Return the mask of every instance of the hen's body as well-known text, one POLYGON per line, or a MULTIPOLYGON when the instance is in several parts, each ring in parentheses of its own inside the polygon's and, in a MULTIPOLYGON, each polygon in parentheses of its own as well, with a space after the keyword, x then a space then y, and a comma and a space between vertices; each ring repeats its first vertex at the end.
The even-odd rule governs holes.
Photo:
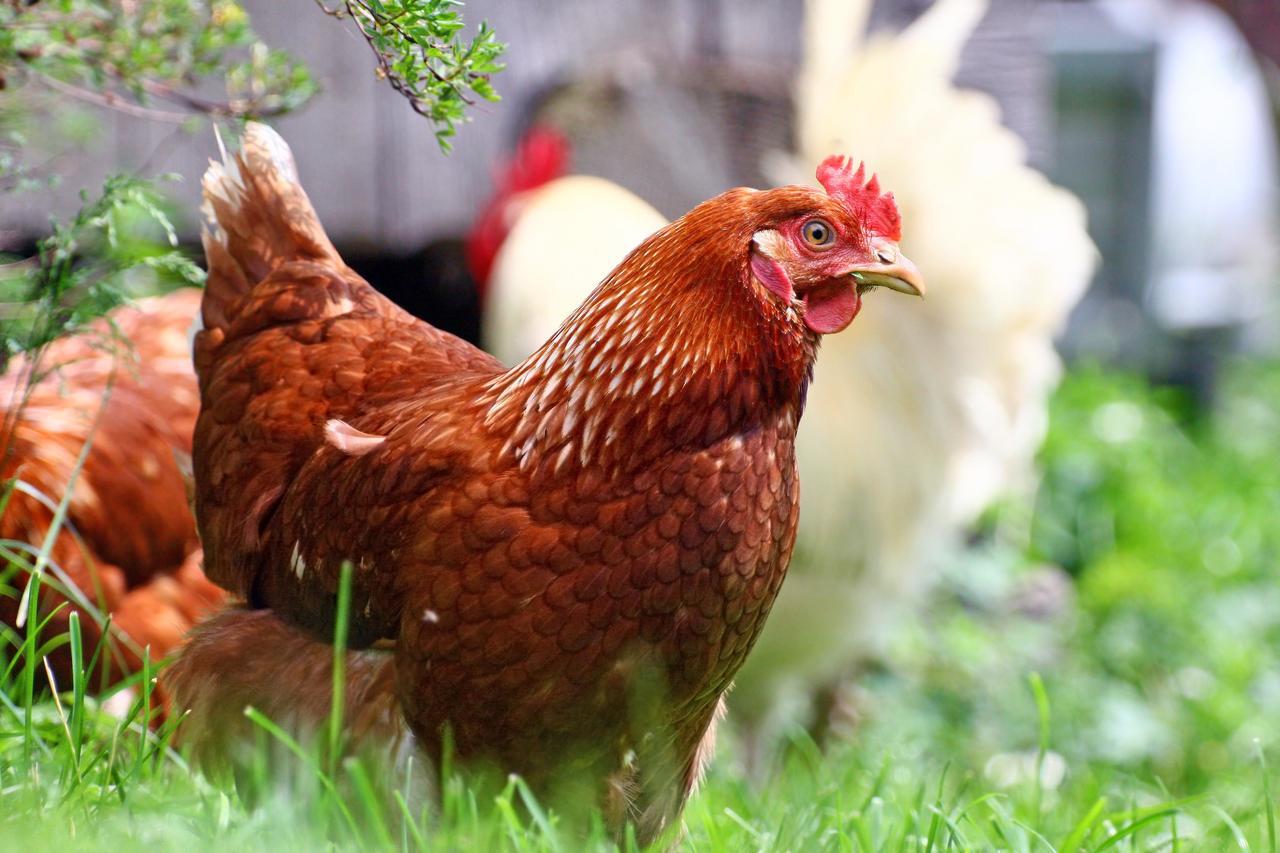
MULTIPOLYGON (((77 460, 86 443, 92 442, 68 504, 67 521, 51 545, 49 571, 41 595, 41 611, 46 614, 70 595, 82 617, 86 658, 92 655, 106 617, 113 619, 112 640, 102 658, 112 678, 136 670, 147 646, 156 660, 167 654, 196 620, 221 602, 222 593, 201 575, 195 530, 179 460, 188 458, 199 401, 186 337, 201 297, 197 290, 182 290, 114 311, 110 318, 120 341, 104 323, 79 335, 57 341, 45 351, 38 368, 49 373, 28 388, 31 363, 20 358, 0 381, 0 397, 6 408, 0 442, 5 454, 0 476, 20 481, 0 517, 0 538, 41 546, 51 527, 56 506, 75 475, 77 460)), ((11 594, 0 597, 0 621, 14 625, 27 576, 21 572, 13 577, 11 594)), ((50 657, 61 683, 70 684, 70 657, 65 648, 50 657)), ((48 633, 66 632, 70 609, 54 614, 48 633)))
POLYGON ((351 637, 355 647, 391 640, 395 652, 379 660, 366 653, 348 691, 380 706, 390 692, 422 749, 438 759, 442 734, 450 729, 458 757, 522 773, 540 792, 583 779, 618 820, 628 814, 649 838, 677 812, 697 776, 703 743, 730 681, 754 640, 782 581, 798 521, 793 439, 820 333, 848 324, 860 304, 849 269, 888 270, 879 279, 919 292, 875 259, 859 215, 893 207, 842 162, 826 167, 838 198, 797 186, 766 193, 737 189, 699 206, 630 255, 542 348, 513 369, 400 311, 341 263, 298 184, 285 143, 264 127, 251 126, 236 166, 210 168, 204 187, 219 229, 205 240, 211 272, 195 354, 203 403, 195 439, 198 515, 209 575, 275 615, 230 614, 197 635, 174 676, 196 731, 216 736, 215 716, 231 702, 275 708, 299 726, 318 723, 328 703, 310 684, 288 688, 268 673, 324 671, 330 652, 318 642, 286 639, 292 623, 323 639, 332 629, 342 562, 353 565, 351 637), (846 241, 798 259, 778 231, 816 210, 846 241), (240 675, 223 685, 214 673, 235 655, 240 675))
MULTIPOLYGON (((451 723, 459 757, 488 759, 537 783, 567 755, 597 771, 618 769, 649 728, 671 730, 676 751, 692 755, 781 582, 797 519, 792 444, 799 400, 777 401, 760 415, 744 390, 716 405, 723 388, 707 384, 701 406, 652 427, 649 457, 620 459, 612 470, 581 464, 582 437, 554 433, 567 420, 590 404, 566 377, 558 392, 531 400, 538 387, 501 372, 489 357, 401 312, 349 274, 326 291, 349 311, 338 317, 292 323, 278 308, 302 299, 314 283, 300 265, 284 265, 278 274, 290 281, 242 315, 253 334, 218 341, 217 366, 206 374, 207 338, 198 350, 206 398, 247 402, 209 406, 197 429, 198 506, 211 576, 322 637, 332 631, 339 565, 347 559, 355 566, 351 631, 356 645, 395 638, 396 685, 408 719, 428 753, 438 749, 442 725, 451 723), (332 417, 385 440, 359 456, 325 442, 324 423, 332 417), (632 720, 635 689, 656 691, 662 719, 632 720), (284 439, 279 450, 258 440, 267 431, 284 439), (522 466, 515 444, 532 441, 522 466)), ((691 783, 692 765, 672 769, 691 783)))

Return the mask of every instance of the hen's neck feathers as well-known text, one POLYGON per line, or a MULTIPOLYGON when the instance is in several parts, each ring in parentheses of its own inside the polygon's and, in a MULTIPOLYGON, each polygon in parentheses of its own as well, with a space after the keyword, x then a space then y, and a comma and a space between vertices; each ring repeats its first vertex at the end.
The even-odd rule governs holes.
POLYGON ((748 259, 754 219, 749 213, 752 190, 735 190, 704 203, 659 232, 630 254, 537 352, 491 382, 486 426, 507 438, 503 454, 512 454, 521 468, 558 472, 596 466, 615 471, 633 471, 672 450, 706 445, 760 426, 781 422, 784 431, 794 435, 817 348, 817 338, 770 301, 777 300, 750 275, 748 259))

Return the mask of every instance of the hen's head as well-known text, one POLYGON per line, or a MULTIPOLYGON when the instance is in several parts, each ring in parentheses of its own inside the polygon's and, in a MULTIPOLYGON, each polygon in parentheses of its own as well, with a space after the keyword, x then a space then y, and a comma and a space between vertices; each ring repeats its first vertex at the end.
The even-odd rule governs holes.
POLYGON ((900 216, 891 194, 881 192, 874 174, 868 181, 861 165, 855 171, 847 158, 832 156, 820 165, 816 174, 823 190, 794 186, 753 194, 749 200, 762 226, 751 235, 750 268, 756 280, 781 301, 780 307, 791 312, 815 334, 830 334, 846 328, 859 311, 863 293, 878 286, 920 296, 925 291, 919 271, 899 250, 900 216))

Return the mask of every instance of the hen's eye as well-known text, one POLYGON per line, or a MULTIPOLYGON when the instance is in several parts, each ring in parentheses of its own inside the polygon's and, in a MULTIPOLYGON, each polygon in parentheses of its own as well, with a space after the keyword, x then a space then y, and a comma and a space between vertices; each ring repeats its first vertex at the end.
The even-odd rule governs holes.
POLYGON ((802 226, 802 235, 806 243, 813 248, 826 248, 834 242, 834 229, 829 223, 821 219, 811 219, 802 226))

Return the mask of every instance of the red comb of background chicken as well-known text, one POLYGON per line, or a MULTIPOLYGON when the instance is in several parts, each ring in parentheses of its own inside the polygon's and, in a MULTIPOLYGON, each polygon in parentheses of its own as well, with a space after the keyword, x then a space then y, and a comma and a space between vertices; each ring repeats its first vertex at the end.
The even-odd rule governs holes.
POLYGON ((565 174, 568 162, 570 146, 566 137, 550 127, 534 126, 522 138, 512 158, 499 172, 495 181, 495 190, 475 221, 467 237, 465 250, 468 268, 483 298, 492 266, 510 228, 509 204, 519 195, 539 187, 565 174))
POLYGON ((856 172, 852 168, 852 162, 847 156, 833 155, 824 160, 817 169, 817 178, 829 195, 841 199, 880 236, 896 241, 901 239, 901 218, 892 193, 881 193, 877 178, 874 174, 866 181, 864 164, 860 162, 856 172))

